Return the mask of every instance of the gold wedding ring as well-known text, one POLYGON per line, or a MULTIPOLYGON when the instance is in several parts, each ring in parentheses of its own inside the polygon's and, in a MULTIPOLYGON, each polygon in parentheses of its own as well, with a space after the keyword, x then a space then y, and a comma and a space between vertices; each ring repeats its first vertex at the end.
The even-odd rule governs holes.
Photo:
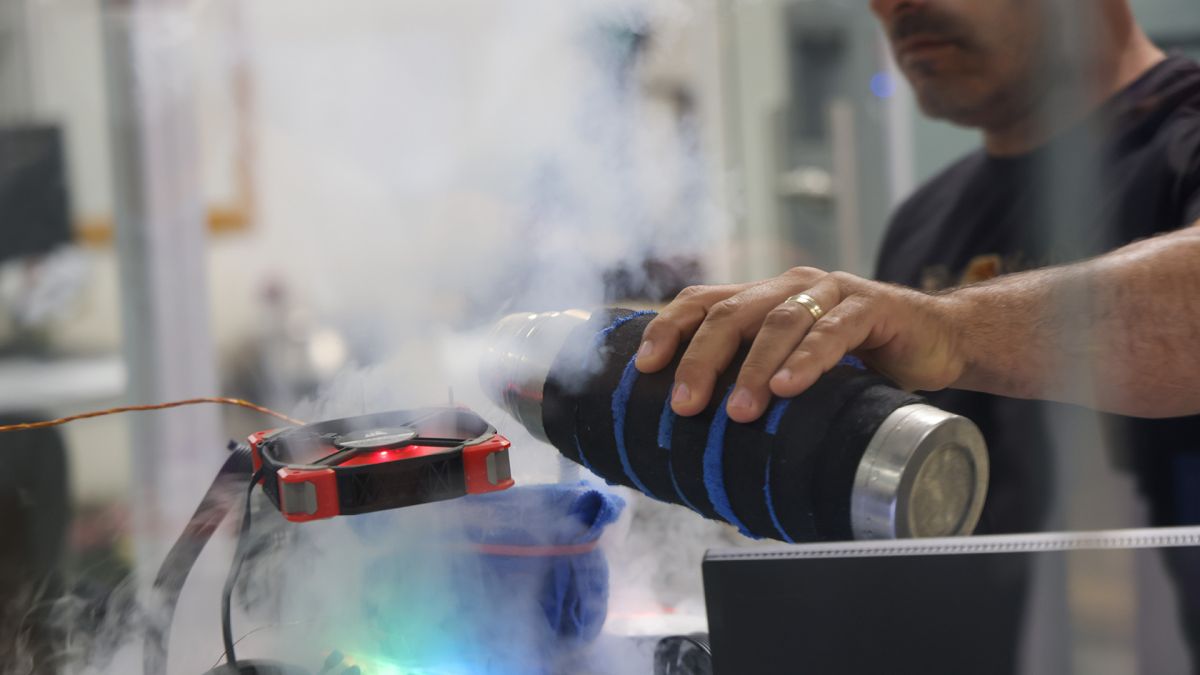
POLYGON ((815 322, 824 315, 824 311, 816 301, 812 297, 805 293, 801 293, 788 298, 784 303, 794 303, 802 305, 810 314, 815 322))

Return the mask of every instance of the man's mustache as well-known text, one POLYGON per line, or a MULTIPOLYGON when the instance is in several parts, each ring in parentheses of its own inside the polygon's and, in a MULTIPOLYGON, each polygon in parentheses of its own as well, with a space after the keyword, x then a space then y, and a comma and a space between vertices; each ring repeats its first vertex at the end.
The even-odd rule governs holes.
POLYGON ((909 37, 918 36, 933 38, 967 45, 969 30, 959 20, 952 16, 926 9, 926 10, 908 12, 899 17, 892 25, 889 32, 893 42, 897 43, 909 37))

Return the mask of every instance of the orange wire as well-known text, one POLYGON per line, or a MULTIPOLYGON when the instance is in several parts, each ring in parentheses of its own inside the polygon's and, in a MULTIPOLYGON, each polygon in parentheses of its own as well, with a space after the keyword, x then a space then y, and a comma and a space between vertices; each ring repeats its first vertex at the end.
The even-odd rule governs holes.
POLYGON ((202 397, 164 403, 148 405, 125 406, 96 411, 87 412, 46 421, 5 425, 0 425, 0 432, 4 432, 39 429, 61 425, 78 420, 134 411, 151 411, 204 403, 215 403, 239 406, 253 410, 263 414, 271 416, 296 426, 302 426, 304 422, 256 404, 240 399, 221 397, 202 397))

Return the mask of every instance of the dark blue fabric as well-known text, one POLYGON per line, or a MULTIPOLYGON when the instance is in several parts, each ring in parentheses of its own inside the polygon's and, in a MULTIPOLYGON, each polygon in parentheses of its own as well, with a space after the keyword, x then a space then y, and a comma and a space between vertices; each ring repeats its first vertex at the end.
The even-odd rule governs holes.
POLYGON ((675 414, 671 406, 671 398, 667 397, 664 402, 657 437, 659 446, 667 450, 671 450, 671 441, 675 418, 675 414))
POLYGON ((585 371, 593 371, 604 367, 594 360, 602 355, 600 347, 604 346, 609 337, 616 331, 626 324, 640 317, 657 315, 655 311, 643 310, 633 312, 616 318, 605 328, 597 332, 592 341, 593 349, 587 352, 585 361, 590 362, 585 366, 585 371))
MULTIPOLYGON (((655 499, 678 503, 707 517, 728 521, 747 537, 772 536, 792 543, 794 537, 786 531, 793 516, 812 519, 813 510, 791 508, 791 495, 771 494, 773 440, 768 447, 757 446, 752 467, 738 474, 731 461, 732 480, 727 480, 724 458, 726 443, 736 447, 763 442, 763 432, 774 437, 797 408, 788 400, 773 399, 760 426, 731 425, 725 409, 733 386, 699 418, 677 418, 670 406, 669 393, 670 371, 644 377, 636 368, 636 353, 643 329, 655 312, 616 310, 608 315, 598 315, 578 339, 594 348, 582 357, 595 379, 587 393, 585 409, 581 399, 574 400, 561 423, 564 432, 554 444, 566 448, 564 453, 610 483, 627 485, 655 499), (659 415, 640 407, 647 396, 662 408, 659 415)), ((838 371, 865 371, 863 361, 848 355, 840 360, 838 371)), ((718 385, 718 393, 733 380, 728 373, 718 385)), ((775 467, 775 480, 784 479, 783 468, 775 467)))
MULTIPOLYGON (((523 486, 496 493, 464 498, 467 539, 476 544, 514 546, 563 547, 595 543, 606 527, 618 519, 625 502, 618 496, 595 489, 583 482, 570 485, 559 484, 523 486)), ((531 583, 552 636, 559 647, 569 648, 589 642, 598 635, 607 615, 608 587, 608 568, 602 550, 592 549, 581 553, 535 557, 483 554, 482 559, 486 572, 497 576, 492 586, 499 592, 517 592, 531 583)))
MULTIPOLYGON (((587 353, 591 354, 598 354, 598 348, 603 345, 610 335, 622 326, 639 317, 658 314, 649 310, 633 312, 617 318, 608 326, 597 333, 593 340, 594 349, 587 353)), ((644 492, 649 494, 628 465, 628 460, 623 451, 623 434, 617 433, 618 442, 622 447, 621 459, 626 475, 644 492)), ((579 441, 578 436, 574 440, 575 448, 583 466, 594 474, 599 475, 588 460, 579 441)), ((636 377, 636 370, 632 375, 633 380, 629 384, 625 394, 626 402, 636 377)), ((617 412, 615 406, 613 412, 615 421, 617 412)), ((622 421, 624 413, 624 406, 622 406, 622 421)), ((596 369, 600 366, 592 366, 596 369)), ((611 480, 608 484, 614 484, 611 480)))
POLYGON ((768 510, 772 523, 779 535, 781 540, 787 543, 796 543, 783 526, 776 511, 770 487, 771 468, 771 464, 768 460, 765 471, 764 480, 764 496, 768 510))
MULTIPOLYGON (((657 437, 659 446, 669 453, 671 450, 673 429, 676 416, 671 406, 671 398, 667 397, 664 402, 657 437)), ((675 492, 679 502, 694 512, 699 513, 697 509, 687 498, 681 489, 675 476, 674 469, 670 456, 668 454, 668 469, 675 492)))
POLYGON ((773 436, 777 433, 781 422, 792 400, 793 399, 777 399, 771 406, 767 414, 767 421, 765 429, 767 433, 773 436))
MULTIPOLYGON (((771 488, 771 464, 769 460, 765 470, 763 491, 766 504, 772 522, 782 541, 789 543, 795 543, 792 537, 787 533, 780 520, 776 511, 771 488)), ((780 425, 793 399, 775 399, 768 411, 765 429, 768 434, 773 436, 777 434, 780 425)), ((848 366, 863 370, 867 369, 865 365, 859 358, 847 354, 840 361, 838 365, 848 366)))
POLYGON ((629 360, 624 370, 620 381, 613 393, 611 406, 613 418, 614 436, 616 443, 618 456, 626 476, 640 492, 658 500, 658 498, 640 479, 630 463, 625 438, 625 420, 628 403, 639 372, 636 367, 636 355, 629 360))
POLYGON ((846 355, 840 360, 838 365, 850 366, 862 370, 866 370, 866 367, 863 361, 857 357, 850 355, 846 355))
POLYGON ((656 316, 658 312, 647 310, 633 312, 629 314, 618 318, 610 325, 598 333, 595 340, 595 344, 600 345, 604 343, 610 335, 622 326, 635 319, 642 316, 656 316))
MULTIPOLYGON (((361 594, 349 583, 345 605, 326 608, 335 617, 340 611, 356 622, 354 634, 366 650, 415 671, 444 664, 453 665, 452 672, 491 673, 498 675, 558 675, 556 664, 575 661, 575 655, 597 637, 606 619, 609 587, 607 562, 600 548, 588 548, 620 514, 625 504, 620 498, 582 483, 566 485, 518 486, 505 491, 405 509, 377 512, 344 519, 365 543, 361 551, 377 553, 364 564, 361 594), (567 550, 549 555, 541 551, 487 551, 487 545, 544 548, 584 546, 584 550, 567 550)), ((358 551, 347 559, 349 578, 357 576, 358 551)), ((342 521, 324 521, 324 527, 342 521)))
MULTIPOLYGON (((771 462, 768 460, 765 471, 763 491, 766 504, 771 520, 781 539, 787 543, 795 543, 793 539, 789 536, 782 524, 775 509, 771 488, 771 462)), ((790 404, 793 399, 778 399, 773 404, 768 412, 765 430, 769 435, 773 436, 777 434, 781 422, 790 404)))
POLYGON ((688 498, 684 494, 676 478, 675 477, 673 463, 672 465, 670 459, 668 459, 668 467, 671 472, 671 478, 676 494, 683 505, 694 512, 700 515, 700 512, 688 498))
POLYGON ((594 474, 595 471, 587 458, 577 437, 574 440, 576 452, 583 466, 594 474))
POLYGON ((734 387, 730 386, 717 409, 710 427, 703 460, 704 481, 710 501, 720 517, 736 527, 743 535, 753 538, 759 538, 747 529, 734 512, 725 487, 723 461, 725 431, 729 421, 727 410, 728 399, 734 387))
POLYGON ((1175 524, 1185 524, 1200 523, 1200 457, 1195 454, 1176 454, 1170 459, 1172 466, 1171 477, 1173 486, 1172 497, 1175 524))

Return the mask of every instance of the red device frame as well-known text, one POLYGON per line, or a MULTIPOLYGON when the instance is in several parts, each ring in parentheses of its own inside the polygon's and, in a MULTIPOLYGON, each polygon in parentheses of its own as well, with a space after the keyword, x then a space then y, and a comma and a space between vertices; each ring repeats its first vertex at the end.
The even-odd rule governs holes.
POLYGON ((508 459, 510 442, 480 417, 465 408, 429 408, 411 411, 399 411, 329 421, 310 425, 256 432, 248 437, 254 466, 266 494, 289 521, 302 522, 389 509, 502 490, 514 486, 508 459), (293 457, 296 446, 321 457, 300 462, 293 457), (371 446, 373 436, 382 439, 380 444, 371 446))

